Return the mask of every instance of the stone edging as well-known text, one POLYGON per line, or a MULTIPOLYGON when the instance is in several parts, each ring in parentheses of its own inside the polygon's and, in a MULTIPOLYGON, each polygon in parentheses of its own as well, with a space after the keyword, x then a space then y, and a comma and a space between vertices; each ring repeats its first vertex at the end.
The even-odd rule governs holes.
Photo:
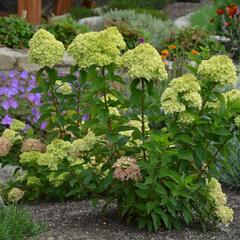
MULTIPOLYGON (((17 49, 13 49, 5 47, 1 47, 3 48, 0 48, 0 71, 7 71, 12 69, 16 69, 30 71, 36 71, 40 69, 40 66, 36 64, 30 63, 28 56, 28 49, 21 50, 17 49)), ((58 68, 67 67, 73 65, 74 63, 73 59, 69 56, 65 54, 62 63, 57 65, 58 68)))

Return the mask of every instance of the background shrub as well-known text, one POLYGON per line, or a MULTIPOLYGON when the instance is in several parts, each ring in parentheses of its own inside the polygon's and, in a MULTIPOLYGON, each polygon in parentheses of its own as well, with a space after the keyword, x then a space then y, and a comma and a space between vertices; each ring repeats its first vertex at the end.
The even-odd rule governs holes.
POLYGON ((176 31, 176 27, 174 26, 173 22, 169 20, 163 21, 154 17, 151 15, 143 13, 138 13, 134 10, 112 10, 102 15, 105 20, 113 20, 124 21, 130 25, 134 27, 143 33, 144 37, 155 47, 159 49, 163 48, 164 41, 169 38, 170 38, 171 34, 176 31))
POLYGON ((65 46, 68 46, 72 41, 75 37, 77 35, 80 33, 84 33, 88 32, 88 28, 87 26, 78 24, 73 18, 68 16, 69 17, 66 17, 51 19, 48 24, 43 25, 43 29, 44 28, 53 34, 57 40, 61 41, 65 46))
POLYGON ((21 48, 28 47, 28 43, 31 38, 35 32, 33 26, 23 19, 15 16, 10 16, 8 17, 0 17, 0 45, 1 45, 12 48, 21 48))
POLYGON ((92 9, 76 6, 71 9, 70 13, 73 19, 78 20, 82 18, 85 18, 94 16, 98 16, 98 13, 94 12, 92 9))

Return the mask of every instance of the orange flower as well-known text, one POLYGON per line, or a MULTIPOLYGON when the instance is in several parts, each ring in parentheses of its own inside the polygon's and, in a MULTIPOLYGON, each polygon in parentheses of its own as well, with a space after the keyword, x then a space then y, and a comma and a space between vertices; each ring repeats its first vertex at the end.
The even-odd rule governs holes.
POLYGON ((199 52, 193 49, 191 52, 193 55, 198 55, 199 53, 199 52))
POLYGON ((166 57, 165 58, 169 56, 169 51, 165 49, 165 50, 162 51, 162 56, 166 57))
POLYGON ((223 15, 225 13, 224 9, 217 9, 217 14, 219 15, 223 15))
POLYGON ((238 6, 233 4, 233 5, 228 6, 226 9, 229 16, 230 17, 232 18, 236 13, 238 9, 238 6))
POLYGON ((176 49, 176 45, 170 45, 169 44, 168 49, 176 49))

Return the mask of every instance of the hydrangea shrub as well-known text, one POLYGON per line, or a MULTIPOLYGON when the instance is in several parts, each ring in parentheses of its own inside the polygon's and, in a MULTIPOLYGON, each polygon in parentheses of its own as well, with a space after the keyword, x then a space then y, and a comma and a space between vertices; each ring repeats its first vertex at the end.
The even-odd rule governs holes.
MULTIPOLYGON (((52 141, 43 151, 36 141, 24 143, 20 161, 27 174, 18 181, 25 192, 24 196, 35 198, 46 196, 63 198, 92 196, 93 201, 105 197, 109 203, 116 200, 120 216, 127 217, 128 221, 136 221, 140 228, 146 227, 151 231, 163 226, 168 229, 175 228, 179 229, 182 223, 189 225, 195 222, 201 223, 203 227, 213 226, 219 223, 229 224, 233 218, 233 212, 226 204, 226 200, 219 183, 211 176, 216 170, 217 163, 225 161, 222 157, 228 153, 227 143, 232 137, 239 134, 240 93, 235 89, 225 92, 225 86, 231 87, 236 81, 236 73, 234 65, 227 56, 215 56, 201 63, 190 73, 170 81, 167 87, 161 95, 158 87, 167 77, 163 62, 157 51, 149 43, 141 43, 134 49, 123 53, 125 44, 121 35, 116 28, 110 28, 101 32, 81 34, 74 39, 67 51, 76 60, 76 65, 71 67, 69 75, 61 76, 53 66, 56 59, 49 64, 53 51, 49 48, 49 35, 41 30, 33 38, 33 42, 39 37, 38 45, 30 44, 30 52, 39 54, 38 49, 44 49, 41 59, 42 68, 38 74, 38 91, 48 99, 41 107, 41 117, 38 124, 46 120, 53 131, 52 141), (118 74, 123 69, 130 78, 125 82, 118 74), (38 191, 34 197, 30 190, 37 186, 38 191)), ((55 56, 63 55, 61 48, 55 56)), ((38 57, 31 59, 39 64, 38 57)))

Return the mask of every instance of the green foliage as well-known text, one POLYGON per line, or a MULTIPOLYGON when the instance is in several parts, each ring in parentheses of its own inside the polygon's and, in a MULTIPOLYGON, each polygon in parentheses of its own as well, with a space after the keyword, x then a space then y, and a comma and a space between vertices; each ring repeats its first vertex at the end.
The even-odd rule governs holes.
POLYGON ((75 5, 72 9, 71 7, 70 13, 72 18, 76 20, 78 20, 82 18, 85 18, 94 16, 98 16, 98 13, 94 12, 93 10, 88 8, 76 6, 75 5))
POLYGON ((240 173, 239 175, 240 169, 240 159, 239 157, 240 153, 239 144, 239 140, 235 137, 230 141, 229 146, 230 152, 229 150, 229 155, 227 156, 227 160, 229 164, 229 168, 225 170, 223 166, 220 166, 219 173, 219 177, 221 181, 222 182, 231 187, 235 187, 239 188, 240 186, 240 173))
POLYGON ((78 24, 73 18, 69 17, 63 17, 65 18, 61 18, 51 19, 48 24, 43 25, 43 29, 44 28, 54 35, 56 39, 60 41, 66 46, 68 46, 77 35, 81 33, 85 33, 89 31, 87 26, 78 24))
POLYGON ((3 240, 21 240, 33 237, 39 234, 44 230, 43 225, 41 225, 33 221, 31 216, 26 210, 17 208, 18 207, 12 206, 6 206, 8 207, 0 208, 0 219, 1 217, 0 226, 0 239, 3 240))
POLYGON ((160 9, 165 6, 165 5, 168 1, 149 0, 148 1, 142 0, 131 0, 130 2, 127 0, 110 0, 108 4, 109 4, 109 8, 114 9, 132 9, 136 8, 153 9, 160 9))
POLYGON ((0 17, 0 45, 1 45, 12 48, 24 48, 28 47, 28 43, 34 33, 34 29, 32 25, 30 24, 24 19, 14 16, 11 16, 7 17, 0 17))
POLYGON ((126 22, 129 25, 133 27, 139 31, 143 33, 143 37, 148 41, 155 47, 158 49, 162 48, 165 40, 169 38, 173 34, 171 33, 176 31, 176 29, 173 23, 169 20, 163 21, 154 17, 151 15, 144 13, 139 13, 134 10, 112 10, 102 15, 104 16, 102 17, 107 21, 114 21, 112 20, 122 21, 126 22))
POLYGON ((210 32, 205 30, 198 27, 187 27, 189 28, 184 28, 179 31, 175 34, 173 34, 170 38, 166 40, 164 49, 168 51, 169 55, 164 57, 165 62, 171 61, 171 65, 169 70, 169 74, 176 77, 181 75, 187 71, 186 67, 189 61, 190 60, 194 60, 194 58, 198 58, 203 60, 208 59, 213 55, 224 54, 225 52, 225 48, 223 44, 222 44, 211 36, 210 32))

